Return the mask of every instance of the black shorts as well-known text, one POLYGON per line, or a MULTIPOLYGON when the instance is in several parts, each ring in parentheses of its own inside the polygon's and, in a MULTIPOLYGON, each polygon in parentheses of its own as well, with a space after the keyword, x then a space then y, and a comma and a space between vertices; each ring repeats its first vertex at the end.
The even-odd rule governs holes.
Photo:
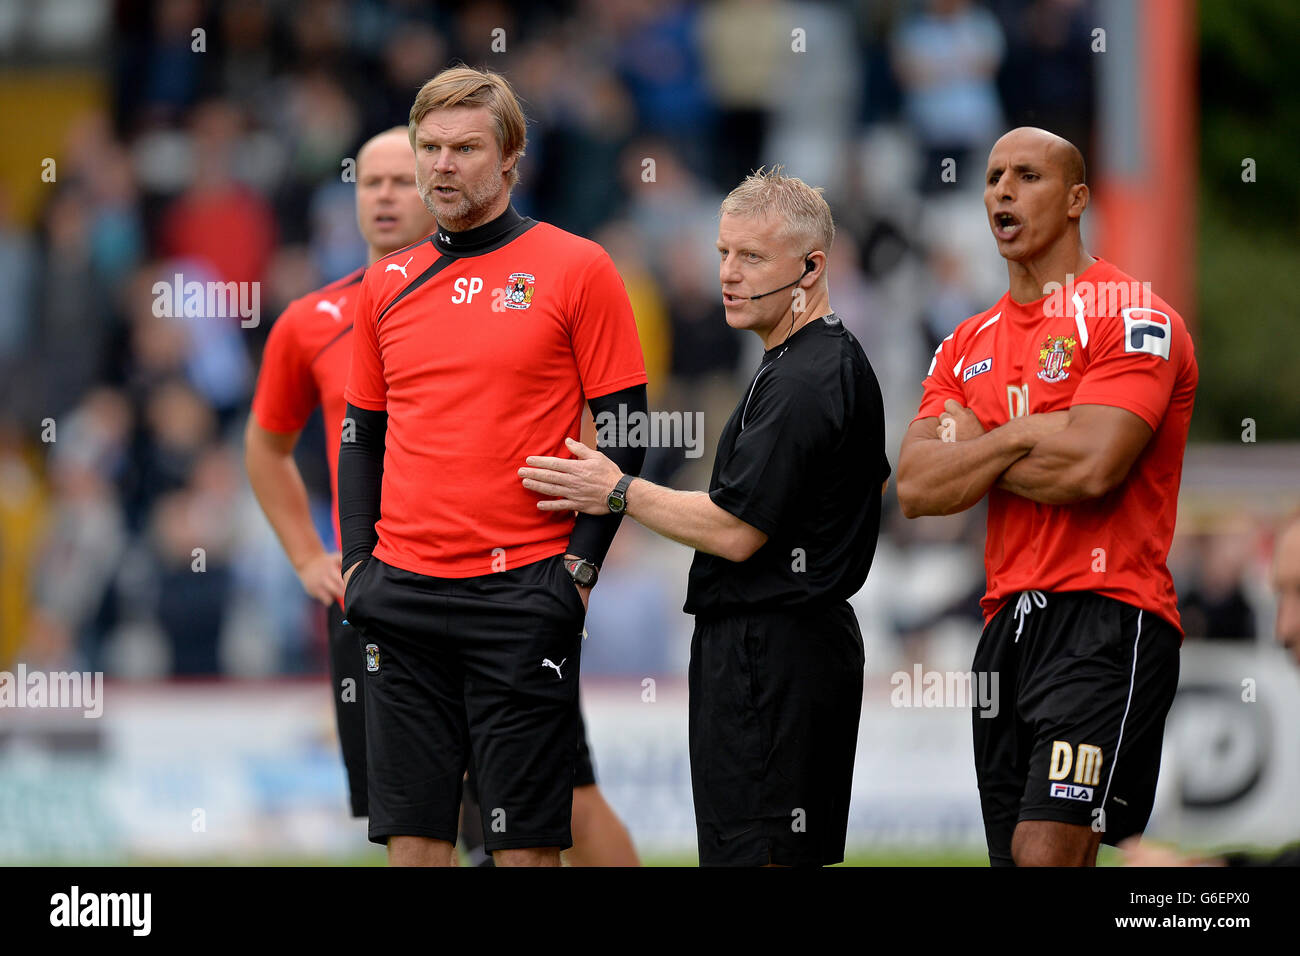
POLYGON ((973 709, 973 738, 976 770, 990 859, 994 865, 1012 865, 1011 843, 1016 824, 1023 820, 1048 820, 1089 826, 1102 833, 1103 843, 1112 844, 1143 831, 1151 812, 1160 763, 1164 726, 1178 684, 1180 633, 1158 615, 1092 592, 1030 592, 1015 595, 984 628, 973 663, 974 680, 997 678, 997 707, 973 709))
POLYGON ((490 850, 571 845, 570 821, 579 728, 578 683, 584 612, 580 594, 557 556, 495 574, 460 579, 436 578, 395 568, 372 556, 351 577, 346 597, 348 618, 360 630, 366 662, 366 721, 371 842, 383 843, 396 834, 456 841, 463 778, 472 756, 478 784, 485 847, 490 850))
MULTIPOLYGON (((575 765, 574 788, 597 784, 593 758, 587 737, 585 718, 580 709, 578 728, 578 745, 575 765)), ((465 784, 463 799, 467 806, 472 803, 476 805, 480 803, 473 767, 471 766, 465 784)))
POLYGON ((693 634, 689 670, 689 733, 692 782, 701 865, 826 865, 843 861, 863 686, 864 649, 857 621, 847 602, 827 607, 698 618, 693 634))
MULTIPOLYGON (((480 805, 475 774, 472 764, 464 784, 460 837, 460 844, 472 866, 494 866, 494 861, 484 846, 484 833, 482 828, 480 805)), ((585 719, 579 714, 579 736, 577 756, 573 788, 595 785, 596 781, 594 765, 586 735, 585 719)))
POLYGON ((362 646, 356 629, 344 621, 343 613, 337 602, 331 602, 328 613, 330 678, 337 726, 349 791, 351 812, 354 817, 367 816, 367 792, 364 694, 365 676, 362 646))

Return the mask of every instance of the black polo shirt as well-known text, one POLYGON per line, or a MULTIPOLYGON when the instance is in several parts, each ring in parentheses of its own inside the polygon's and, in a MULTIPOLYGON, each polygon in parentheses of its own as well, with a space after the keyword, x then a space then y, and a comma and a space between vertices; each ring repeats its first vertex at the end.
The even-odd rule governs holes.
POLYGON ((879 384, 861 346, 834 314, 810 321, 783 344, 767 351, 751 384, 722 430, 709 489, 710 497, 720 507, 769 535, 766 543, 747 560, 738 564, 697 550, 691 567, 685 611, 704 616, 846 600, 860 589, 871 565, 879 531, 883 482, 892 472, 885 453, 883 404, 879 384))

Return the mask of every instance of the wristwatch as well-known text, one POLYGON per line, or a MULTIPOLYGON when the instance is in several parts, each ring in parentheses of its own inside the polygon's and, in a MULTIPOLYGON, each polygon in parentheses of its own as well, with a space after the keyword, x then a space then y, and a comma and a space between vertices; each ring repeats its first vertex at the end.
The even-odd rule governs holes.
POLYGON ((592 588, 597 581, 598 577, 598 567, 591 562, 581 558, 568 559, 566 557, 563 561, 566 570, 576 585, 583 588, 592 588))
POLYGON ((621 514, 626 510, 626 492, 634 478, 634 476, 624 474, 607 498, 607 503, 610 513, 621 514))

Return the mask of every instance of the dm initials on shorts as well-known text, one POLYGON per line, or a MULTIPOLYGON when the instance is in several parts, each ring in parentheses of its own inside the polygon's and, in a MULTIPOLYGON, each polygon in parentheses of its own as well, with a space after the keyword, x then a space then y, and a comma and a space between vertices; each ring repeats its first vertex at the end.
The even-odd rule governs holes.
POLYGON ((1066 780, 1073 765, 1075 770, 1074 783, 1086 786, 1097 786, 1099 782, 1103 760, 1101 748, 1083 743, 1078 746, 1077 762, 1071 743, 1055 739, 1053 743, 1049 772, 1049 780, 1066 780))

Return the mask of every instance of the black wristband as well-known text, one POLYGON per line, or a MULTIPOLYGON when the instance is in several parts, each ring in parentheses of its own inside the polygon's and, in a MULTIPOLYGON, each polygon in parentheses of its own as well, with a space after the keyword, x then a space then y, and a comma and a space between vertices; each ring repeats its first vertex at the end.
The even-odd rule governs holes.
MULTIPOLYGON (((569 542, 567 551, 598 565, 602 565, 622 518, 621 514, 607 514, 601 515, 578 514, 569 542)), ((626 406, 625 415, 649 414, 645 385, 639 385, 588 400, 594 417, 606 412, 617 415, 619 404, 626 406)), ((647 452, 645 446, 619 441, 610 445, 601 445, 598 449, 627 475, 638 476, 647 452)))

